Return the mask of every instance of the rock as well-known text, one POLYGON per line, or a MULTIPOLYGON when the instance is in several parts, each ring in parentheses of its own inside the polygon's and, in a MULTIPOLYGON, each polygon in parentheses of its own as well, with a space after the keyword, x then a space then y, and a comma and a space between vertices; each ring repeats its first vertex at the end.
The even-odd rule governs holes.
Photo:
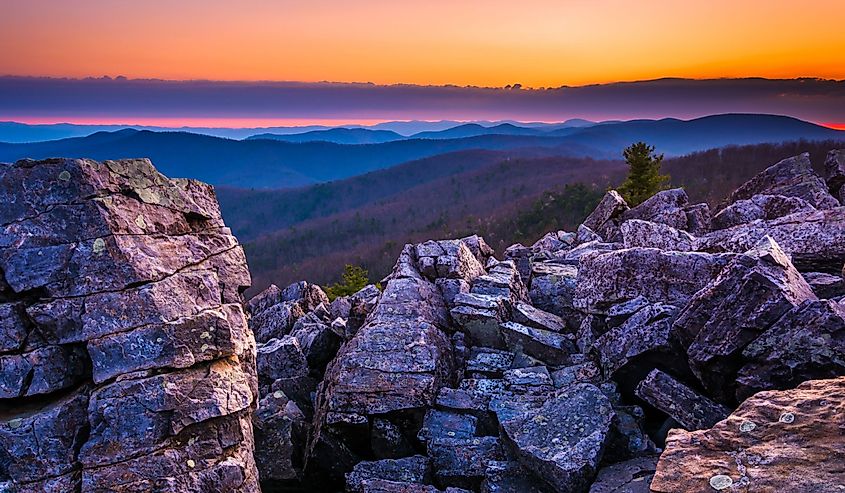
POLYGON ((442 278, 436 280, 435 283, 442 295, 447 306, 450 310, 456 306, 456 299, 459 294, 468 294, 471 288, 470 284, 462 279, 446 279, 442 278))
POLYGON ((734 259, 714 281, 696 294, 674 323, 681 340, 687 348, 691 368, 709 393, 720 401, 729 402, 732 398, 735 373, 741 365, 741 353, 746 346, 791 308, 805 300, 816 299, 810 287, 790 262, 788 257, 771 238, 764 238, 755 248, 734 259))
POLYGON ((725 420, 718 423, 711 429, 690 432, 678 429, 670 431, 665 450, 659 460, 651 489, 655 493, 730 491, 759 491, 834 492, 842 483, 841 465, 845 459, 845 440, 841 432, 841 417, 845 411, 845 376, 836 379, 805 382, 794 390, 761 392, 748 399, 725 420))
POLYGON ((575 308, 591 313, 605 313, 611 306, 642 296, 652 302, 661 302, 682 307, 699 290, 709 283, 731 259, 733 255, 715 255, 696 252, 667 252, 650 248, 631 248, 597 255, 593 254, 584 258, 579 269, 573 304, 575 308))
POLYGON ((748 223, 757 220, 770 220, 801 212, 811 212, 817 210, 814 206, 799 197, 791 197, 780 195, 755 195, 748 199, 738 200, 722 210, 713 217, 712 225, 714 229, 724 229, 748 223))
POLYGON ((512 366, 514 359, 514 355, 510 352, 481 347, 473 347, 469 353, 469 357, 466 362, 465 370, 471 374, 482 374, 489 377, 501 377, 503 372, 512 366))
POLYGON ((294 301, 288 301, 276 304, 254 315, 250 319, 249 324, 254 334, 256 341, 260 343, 265 343, 272 339, 279 339, 290 333, 295 321, 306 315, 300 304, 294 301))
POLYGON ((302 377, 308 375, 308 363, 298 340, 294 337, 289 335, 279 339, 272 339, 265 344, 259 346, 257 352, 257 367, 260 383, 263 387, 268 386, 278 379, 302 377))
MULTIPOLYGON (((158 173, 148 160, 97 161, 70 159, 51 159, 40 161, 24 160, 0 168, 0 268, 0 340, 3 410, 0 427, 0 480, 10 480, 14 491, 80 491, 259 492, 250 417, 256 404, 255 343, 242 308, 242 292, 251 284, 243 251, 222 220, 212 187, 190 180, 171 180, 158 173)), ((254 310, 271 304, 280 294, 271 291, 251 305, 254 310)))
POLYGON ((597 354, 604 376, 617 378, 631 389, 653 368, 658 366, 677 372, 684 372, 686 365, 681 344, 674 333, 672 324, 677 313, 676 306, 661 304, 653 304, 642 308, 624 322, 621 326, 611 329, 599 337, 594 344, 594 352, 597 354))
POLYGON ((472 284, 470 293, 494 296, 504 299, 508 307, 512 307, 517 303, 521 301, 529 301, 528 292, 517 269, 513 262, 509 261, 505 261, 497 264, 491 268, 488 274, 479 276, 472 284))
POLYGON ((31 326, 25 317, 25 305, 22 303, 0 303, 0 353, 21 350, 24 343, 31 330, 31 326))
POLYGON ((370 446, 375 457, 388 459, 406 457, 415 453, 414 446, 405 434, 400 426, 385 418, 373 418, 370 431, 370 446))
POLYGON ((705 203, 701 203, 688 206, 684 208, 687 219, 687 226, 686 230, 691 234, 696 235, 707 233, 712 229, 712 218, 709 205, 705 203))
POLYGON ((828 209, 840 206, 839 202, 829 194, 826 183, 813 171, 808 152, 803 154, 782 160, 766 169, 741 186, 731 194, 730 203, 751 198, 755 195, 779 195, 801 198, 818 209, 828 209))
POLYGON ((644 247, 664 250, 688 252, 696 250, 696 238, 685 231, 679 230, 665 224, 633 219, 622 223, 621 232, 625 248, 644 247))
POLYGON ((700 239, 699 249, 703 251, 718 252, 744 252, 753 247, 767 235, 776 241, 787 254, 791 255, 793 264, 801 271, 817 271, 833 273, 839 273, 845 261, 845 206, 832 209, 798 213, 768 221, 759 220, 731 228, 713 232, 700 239))
POLYGON ((579 384, 558 392, 549 398, 534 412, 520 414, 501 423, 505 439, 522 464, 558 491, 585 491, 589 486, 601 461, 614 413, 608 400, 597 387, 589 384, 579 384))
POLYGON ((638 296, 636 298, 614 305, 608 309, 605 320, 605 324, 608 329, 619 327, 633 315, 649 305, 649 301, 643 296, 638 296))
POLYGON ((651 405, 667 414, 679 423, 684 429, 691 431, 711 428, 718 422, 726 418, 731 411, 727 408, 717 404, 660 370, 655 369, 636 387, 636 395, 651 405))
POLYGON ((432 440, 451 438, 470 438, 476 436, 477 420, 474 416, 433 409, 429 409, 425 416, 423 423, 418 435, 419 440, 425 442, 432 440))
POLYGON ((43 479, 65 475, 79 468, 76 457, 79 447, 84 443, 88 423, 86 411, 88 402, 87 389, 82 388, 45 405, 34 409, 6 410, 0 422, 0 443, 3 453, 3 471, 20 484, 35 482, 43 479))
POLYGON ((569 248, 572 246, 575 240, 575 235, 564 231, 555 231, 544 234, 544 236, 531 245, 530 250, 531 248, 532 253, 550 253, 569 248))
POLYGON ((565 320, 557 315, 542 310, 535 307, 528 303, 522 302, 516 304, 511 315, 512 321, 525 326, 552 332, 563 333, 568 331, 565 320))
POLYGON ((303 411, 281 391, 274 391, 262 398, 253 419, 255 434, 256 449, 255 458, 260 476, 263 481, 281 481, 298 479, 301 474, 303 462, 302 453, 306 443, 307 425, 303 411))
POLYGON ((590 242, 604 242, 603 238, 588 227, 581 223, 577 229, 575 243, 580 244, 590 242))
MULTIPOLYGON (((606 243, 598 241, 591 241, 579 245, 565 252, 562 251, 554 254, 550 260, 555 263, 566 265, 579 266, 582 258, 586 256, 597 252, 602 253, 622 249, 624 244, 618 242, 614 243, 606 243)), ((621 240, 621 232, 617 237, 621 240)))
POLYGON ((429 241, 416 245, 416 256, 420 272, 433 281, 439 278, 460 279, 470 282, 486 272, 476 256, 462 240, 441 240, 439 241, 429 241))
POLYGON ((513 322, 506 322, 501 325, 501 330, 506 346, 512 351, 521 352, 555 367, 570 363, 569 355, 578 351, 573 336, 529 327, 513 322))
POLYGON ((342 335, 337 334, 318 314, 316 310, 297 320, 293 327, 290 335, 297 340, 310 368, 322 371, 328 363, 336 354, 342 342, 342 335))
POLYGON ((624 199, 614 190, 610 190, 604 196, 594 211, 583 221, 583 225, 606 240, 613 241, 618 234, 622 216, 629 208, 624 199))
POLYGON ((282 290, 274 284, 270 284, 269 286, 259 293, 251 298, 245 305, 246 311, 253 316, 283 301, 282 290))
POLYGON ((431 469, 430 460, 424 456, 416 455, 410 457, 395 459, 386 459, 369 462, 361 462, 356 465, 353 471, 346 475, 346 491, 350 493, 359 493, 364 491, 363 486, 364 480, 379 479, 410 483, 422 484, 431 480, 431 469))
POLYGON ((791 388, 807 380, 829 378, 845 374, 845 305, 832 301, 807 300, 789 311, 766 331, 745 348, 743 352, 744 363, 737 377, 737 399, 741 400, 759 391, 791 388))
POLYGON ((454 302, 456 306, 450 310, 451 316, 473 345, 504 349, 505 347, 500 330, 500 324, 509 317, 509 310, 504 299, 496 296, 469 293, 457 295, 454 302))
POLYGON ((486 474, 488 463, 505 459, 501 442, 498 437, 486 436, 481 437, 438 439, 433 441, 429 444, 428 451, 431 457, 435 476, 439 484, 470 489, 477 489, 486 474))
POLYGON ((88 363, 84 350, 78 346, 65 345, 67 346, 47 346, 27 353, 19 354, 0 355, 0 399, 6 399, 31 396, 52 393, 75 385, 84 380, 88 370, 88 363))
MULTIPOLYGON (((532 273, 532 280, 529 295, 533 307, 558 316, 562 318, 573 332, 579 323, 579 317, 572 305, 575 291, 578 270, 576 266, 547 262, 533 264, 532 273)), ((527 316, 522 319, 532 318, 527 316)))
POLYGON ((553 390, 553 382, 546 366, 536 366, 534 367, 517 368, 506 371, 503 376, 505 387, 508 391, 517 394, 529 394, 538 395, 545 394, 553 390))
MULTIPOLYGON (((534 253, 531 248, 523 246, 522 244, 515 244, 508 247, 504 252, 504 259, 513 263, 516 267, 524 284, 528 285, 531 281, 532 258, 534 253)), ((488 268, 492 268, 499 263, 497 261, 495 264, 488 266, 488 268)))
POLYGON ((516 461, 488 461, 484 479, 480 487, 481 493, 545 493, 549 488, 541 481, 528 472, 516 461))
POLYGON ((298 302, 304 312, 308 312, 314 310, 320 305, 328 305, 329 301, 327 296, 323 290, 318 286, 304 281, 299 281, 288 286, 283 290, 281 296, 283 302, 298 302))
POLYGON ((821 299, 833 299, 845 295, 845 279, 840 275, 836 275, 817 272, 802 273, 804 278, 810 286, 817 297, 821 299))
POLYGON ((636 458, 606 466, 599 470, 595 480, 588 493, 650 493, 650 484, 655 472, 658 458, 652 456, 636 458))
POLYGON ((686 230, 688 226, 686 208, 688 204, 688 196, 682 188, 660 191, 632 209, 625 211, 622 215, 622 221, 625 222, 634 219, 667 225, 677 230, 686 230))
POLYGON ((590 383, 596 385, 600 384, 603 380, 601 370, 591 360, 583 363, 573 365, 551 372, 551 376, 555 388, 559 389, 564 388, 581 383, 590 383))
POLYGON ((845 183, 845 148, 838 150, 831 150, 828 154, 825 161, 825 167, 826 183, 831 194, 835 197, 839 198, 840 203, 844 205, 842 188, 845 183))

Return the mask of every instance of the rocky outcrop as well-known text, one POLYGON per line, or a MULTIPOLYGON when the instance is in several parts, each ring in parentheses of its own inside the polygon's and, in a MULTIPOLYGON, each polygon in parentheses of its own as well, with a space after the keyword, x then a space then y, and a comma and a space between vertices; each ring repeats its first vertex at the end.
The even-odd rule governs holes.
POLYGON ((831 150, 826 157, 825 166, 826 182, 830 192, 833 196, 838 198, 841 204, 845 206, 845 191, 842 190, 845 185, 845 149, 838 150, 831 150))
POLYGON ((835 492, 842 486, 842 465, 845 460, 845 439, 841 431, 842 417, 845 412, 845 377, 835 379, 808 381, 791 390, 761 392, 747 400, 725 420, 718 423, 711 429, 691 432, 678 429, 670 431, 651 486, 653 493, 703 493, 715 491, 804 492, 835 492))
POLYGON ((191 180, 170 180, 158 173, 148 160, 104 161, 53 159, 4 165, 0 185, 0 272, 7 287, 1 295, 0 352, 2 416, 0 423, 0 480, 8 479, 18 491, 171 491, 175 492, 258 491, 250 416, 256 404, 255 343, 242 307, 241 293, 251 284, 242 249, 222 221, 212 188, 191 180))

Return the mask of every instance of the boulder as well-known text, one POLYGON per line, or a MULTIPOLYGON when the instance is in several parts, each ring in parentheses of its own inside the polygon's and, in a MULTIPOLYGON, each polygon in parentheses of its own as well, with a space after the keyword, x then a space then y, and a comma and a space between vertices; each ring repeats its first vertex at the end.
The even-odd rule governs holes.
MULTIPOLYGON (((574 331, 579 323, 579 317, 573 306, 573 300, 578 272, 578 268, 572 265, 566 265, 549 262, 542 262, 533 264, 532 271, 532 280, 529 293, 531 306, 560 317, 567 325, 570 331, 574 331)), ((520 317, 525 319, 530 317, 520 317)))
POLYGON ((370 430, 370 445, 373 455, 377 458, 387 458, 385 459, 406 457, 415 453, 415 448, 401 427, 386 417, 373 418, 370 430))
POLYGON ((845 277, 839 275, 815 272, 802 273, 804 278, 810 286, 817 297, 821 299, 833 299, 845 295, 845 277))
POLYGON ((615 190, 611 190, 606 193, 593 212, 583 221, 583 225, 606 240, 613 242, 619 233, 619 225, 622 221, 622 216, 629 208, 624 199, 615 190))
POLYGON ((460 279, 471 283, 475 278, 485 273, 484 267, 476 256, 462 240, 442 240, 438 241, 430 241, 414 246, 419 269, 421 273, 433 281, 439 278, 460 279))
POLYGON ((581 383, 590 383, 596 385, 602 383, 603 379, 601 371, 597 365, 590 361, 582 363, 568 366, 550 373, 555 388, 560 389, 581 383))
POLYGON ((245 305, 246 311, 251 315, 255 315, 283 301, 282 296, 282 290, 274 284, 271 284, 259 293, 248 300, 245 305))
POLYGON ((577 229, 576 233, 575 244, 579 244, 596 241, 597 242, 604 242, 603 238, 588 227, 581 223, 577 229))
POLYGON ((674 326, 687 351, 691 368, 709 393, 721 401, 728 402, 732 401, 735 373, 741 365, 741 353, 745 347, 789 310, 803 301, 816 298, 808 284, 790 262, 788 257, 772 239, 766 237, 753 249, 734 259, 715 280, 696 294, 675 322, 674 326))
POLYGON ((431 469, 430 460, 424 456, 417 455, 398 459, 386 459, 375 461, 366 461, 356 464, 352 472, 346 474, 346 492, 351 493, 360 493, 364 492, 363 483, 367 480, 378 479, 411 483, 423 484, 431 480, 431 469))
POLYGON ((780 195, 755 195, 748 199, 738 200, 725 208, 713 217, 712 223, 713 229, 725 229, 759 220, 770 220, 801 212, 811 212, 817 210, 814 206, 799 197, 791 197, 780 195))
POLYGON ((512 321, 529 327, 558 333, 571 332, 568 328, 564 319, 552 313, 536 308, 530 304, 525 302, 521 302, 516 304, 511 314, 512 321))
POLYGON ((321 372, 337 352, 343 340, 343 334, 336 333, 323 317, 328 315, 324 312, 320 312, 318 309, 297 320, 292 329, 290 334, 298 343, 307 361, 310 368, 315 369, 321 372))
POLYGON ((656 368, 636 387, 636 395, 649 404, 662 411, 679 423, 685 429, 691 431, 710 428, 720 421, 726 418, 731 411, 727 408, 716 403, 656 368))
POLYGON ((588 493, 650 493, 650 484, 655 472, 658 458, 654 456, 636 458, 606 466, 600 469, 588 493))
POLYGON ((691 234, 696 235, 707 233, 712 229, 712 217, 709 205, 705 203, 700 203, 685 207, 684 209, 687 219, 687 226, 686 230, 691 234))
POLYGON ((841 432, 841 417, 845 411, 845 376, 836 379, 809 381, 792 390, 760 392, 743 403, 725 420, 718 423, 710 430, 689 431, 674 429, 669 432, 665 449, 659 460, 651 487, 652 492, 659 493, 730 491, 791 492, 835 492, 842 486, 841 466, 845 460, 845 438, 841 432))
POLYGON ((737 376, 737 399, 741 400, 759 391, 791 388, 807 380, 829 378, 845 374, 845 305, 834 301, 807 300, 789 311, 766 331, 745 348, 743 352, 744 363, 737 376))
POLYGON ((438 439, 431 442, 428 447, 428 452, 431 457, 434 474, 438 484, 476 490, 486 474, 488 464, 493 461, 500 461, 506 458, 499 438, 490 436, 478 437, 438 439))
POLYGON ((514 361, 514 356, 511 352, 482 347, 474 347, 469 351, 469 355, 465 365, 465 371, 471 374, 482 374, 489 377, 501 377, 503 372, 511 368, 514 361))
MULTIPOLYGON (((13 491, 78 491, 259 492, 250 415, 256 406, 255 343, 244 312, 242 293, 251 284, 243 251, 222 220, 212 187, 192 180, 172 180, 158 173, 148 159, 97 162, 85 159, 50 159, 41 161, 26 160, 0 167, 0 333, 2 413, 0 432, 0 481, 8 480, 13 491)), ((276 288, 251 305, 254 310, 272 305, 281 295, 276 288)))
POLYGON ((574 307, 589 313, 606 313, 611 306, 643 296, 650 301, 682 306, 698 291, 714 279, 733 256, 729 255, 717 255, 695 252, 667 252, 652 248, 630 248, 602 254, 593 254, 584 258, 578 271, 577 284, 573 300, 574 307))
POLYGON ((304 414, 292 400, 288 399, 284 392, 277 390, 263 397, 253 418, 256 449, 255 458, 260 477, 264 481, 289 481, 301 478, 303 460, 302 453, 305 448, 308 424, 304 414))
POLYGON ((785 159, 769 167, 742 185, 730 195, 730 203, 745 199, 750 199, 755 195, 779 195, 801 198, 818 209, 828 209, 840 206, 839 202, 831 196, 825 183, 813 170, 808 153, 804 153, 797 156, 785 159))
POLYGON ((306 357, 302 350, 299 341, 294 337, 289 335, 279 339, 272 339, 265 344, 259 346, 257 350, 257 369, 260 383, 262 387, 267 387, 279 379, 301 377, 308 375, 309 368, 306 357))
POLYGON ((479 294, 499 297, 505 300, 508 307, 512 307, 517 303, 521 301, 529 301, 528 292, 514 263, 510 261, 505 261, 497 264, 491 268, 488 274, 482 275, 476 278, 472 285, 470 292, 474 294, 479 294))
POLYGON ((545 253, 552 253, 561 250, 567 249, 572 247, 576 239, 576 235, 572 233, 568 233, 564 231, 554 231, 545 234, 544 236, 531 245, 530 249, 534 254, 545 253))
POLYGON ((525 326, 514 322, 506 322, 501 325, 501 331, 506 345, 511 351, 524 353, 551 366, 560 366, 570 363, 570 355, 577 351, 573 336, 525 326))
POLYGON ((665 224, 633 219, 622 223, 621 230, 624 248, 644 247, 664 250, 688 252, 696 250, 696 238, 684 231, 665 224))
POLYGON ((689 201, 686 193, 682 188, 663 190, 658 192, 635 207, 624 212, 621 218, 623 222, 634 219, 667 225, 678 230, 686 230, 688 226, 686 208, 689 201))
POLYGON ((473 345, 504 349, 505 347, 500 330, 500 324, 509 317, 509 309, 504 298, 495 296, 469 293, 457 295, 454 301, 456 306, 450 310, 451 316, 473 345))
POLYGON ((293 326, 297 320, 306 315, 300 304, 294 301, 288 301, 286 302, 281 302, 252 315, 249 321, 249 325, 254 334, 256 341, 260 343, 265 343, 271 339, 279 339, 290 333, 293 326))
POLYGON ((525 470, 516 460, 509 460, 507 461, 488 461, 484 479, 480 486, 481 493, 547 493, 548 487, 544 482, 525 470))
POLYGON ((825 161, 825 172, 826 182, 830 191, 833 196, 838 198, 841 204, 845 206, 843 187, 845 184, 845 149, 831 150, 828 154, 825 161))
POLYGON ((553 382, 546 366, 535 366, 533 367, 515 368, 504 372, 503 378, 505 387, 508 391, 514 394, 542 395, 553 391, 553 382))
POLYGON ((459 294, 468 294, 471 287, 469 283, 462 279, 450 279, 442 278, 436 280, 435 283, 442 295, 447 306, 450 310, 456 306, 456 299, 459 294))
POLYGON ((461 439, 474 437, 476 435, 477 423, 477 418, 471 415, 455 413, 447 411, 442 411, 435 409, 430 409, 426 412, 422 427, 417 435, 420 441, 426 442, 431 440, 456 438, 461 439))
POLYGON ((609 401, 597 387, 589 384, 579 384, 554 393, 538 408, 532 412, 524 412, 501 422, 504 439, 523 465, 558 491, 586 491, 593 479, 601 461, 614 413, 609 401))
MULTIPOLYGON (((603 242, 597 240, 579 244, 579 245, 567 251, 558 252, 552 255, 550 261, 559 264, 577 266, 581 264, 581 259, 588 255, 595 253, 602 253, 621 249, 625 246, 620 242, 609 243, 603 242)), ((621 233, 618 233, 616 238, 621 240, 621 233)))
MULTIPOLYGON (((529 284, 531 280, 531 272, 534 253, 531 248, 523 246, 522 244, 515 244, 508 247, 504 252, 504 259, 513 263, 516 267, 524 284, 529 284)), ((493 267, 499 262, 497 262, 487 266, 489 269, 493 267)))

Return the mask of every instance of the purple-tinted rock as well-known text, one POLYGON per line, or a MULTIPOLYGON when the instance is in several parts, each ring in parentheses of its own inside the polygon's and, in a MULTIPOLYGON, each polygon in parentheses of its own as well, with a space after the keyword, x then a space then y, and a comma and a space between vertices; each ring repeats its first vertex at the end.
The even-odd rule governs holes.
POLYGON ((759 219, 764 220, 770 220, 801 212, 811 212, 817 210, 814 206, 799 197, 789 197, 781 195, 755 195, 749 199, 738 200, 716 214, 713 219, 713 229, 723 229, 745 224, 759 219))
POLYGON ((439 289, 448 307, 451 309, 456 306, 456 299, 459 294, 466 294, 470 292, 471 285, 462 279, 448 279, 442 278, 436 280, 435 283, 439 289))
POLYGON ((261 480, 292 480, 300 477, 303 461, 302 454, 306 444, 306 422, 304 413, 281 391, 275 391, 263 397, 253 418, 256 449, 255 458, 261 480))
POLYGON ((500 329, 500 323, 509 317, 509 310, 505 300, 496 296, 469 293, 457 295, 454 301, 456 306, 450 310, 451 316, 473 345, 495 348, 505 348, 501 334, 500 329))
POLYGON ((461 279, 471 282, 476 278, 486 272, 476 256, 462 240, 442 240, 440 241, 429 241, 416 245, 416 257, 420 272, 433 281, 439 278, 461 279))
POLYGON ((513 363, 514 357, 512 353, 505 351, 482 347, 473 347, 469 353, 469 357, 466 362, 466 371, 471 374, 478 373, 500 377, 504 371, 509 369, 513 363))
POLYGON ((558 491, 585 491, 592 481, 603 455, 614 413, 609 401, 597 387, 589 384, 578 384, 551 395, 536 411, 522 413, 501 423, 505 439, 522 464, 558 491))
POLYGON ((283 378, 289 378, 302 377, 308 375, 308 363, 299 342, 295 337, 289 335, 279 339, 272 339, 265 344, 258 347, 257 354, 257 369, 260 381, 263 385, 270 384, 274 381, 283 378))
POLYGON ((554 371, 550 375, 557 390, 581 383, 590 383, 596 385, 600 384, 603 380, 601 370, 592 362, 588 361, 586 362, 567 367, 554 371))
POLYGON ((25 305, 22 303, 0 303, 0 353, 11 351, 20 350, 26 340, 31 328, 29 323, 25 318, 25 305))
MULTIPOLYGON (((508 247, 504 252, 504 259, 513 263, 516 267, 521 277, 523 283, 527 285, 531 282, 532 260, 534 253, 531 248, 523 246, 524 245, 518 243, 508 247)), ((488 266, 488 268, 494 267, 497 263, 488 266)))
POLYGON ((544 366, 517 368, 506 371, 503 376, 505 387, 508 391, 517 394, 529 394, 538 395, 547 393, 553 391, 553 382, 547 368, 544 366))
POLYGON ((249 299, 245 305, 245 307, 248 313, 253 316, 277 304, 282 302, 282 290, 273 283, 258 294, 249 299))
POLYGON ((487 466, 491 461, 502 461, 505 457, 500 438, 490 436, 478 437, 438 439, 431 442, 428 447, 428 452, 431 458, 434 474, 439 484, 470 489, 476 489, 486 474, 487 466))
POLYGON ((742 356, 746 361, 737 375, 737 397, 740 401, 759 391, 790 389, 807 380, 831 378, 845 374, 845 305, 829 300, 808 300, 788 312, 766 331, 745 348, 742 356))
POLYGON ((477 418, 471 415, 442 411, 435 409, 430 409, 426 412, 422 427, 418 434, 418 438, 424 442, 437 439, 458 438, 470 438, 476 436, 477 424, 477 418))
POLYGON ((622 223, 621 232, 625 248, 643 247, 648 248, 656 248, 664 250, 688 252, 696 250, 696 238, 686 232, 665 224, 633 219, 622 223))
MULTIPOLYGON (((566 323, 570 331, 574 331, 579 323, 579 316, 573 307, 573 300, 578 272, 578 268, 574 266, 548 262, 534 263, 531 287, 529 293, 533 307, 558 316, 566 323)), ((524 318, 536 318, 529 316, 523 317, 524 318)))
POLYGON ((17 483, 25 483, 34 482, 45 478, 64 475, 80 468, 75 458, 86 437, 88 420, 86 414, 88 398, 85 388, 78 391, 72 392, 42 407, 25 407, 16 411, 12 409, 5 409, 0 420, 0 446, 3 452, 2 464, 5 473, 17 483))
POLYGON ((705 203, 701 203, 688 206, 684 208, 687 219, 687 226, 686 231, 694 235, 697 235, 709 232, 712 227, 712 217, 709 205, 705 203))
POLYGON ((249 325, 253 332, 257 342, 263 343, 275 338, 281 338, 285 335, 289 334, 293 326, 297 320, 305 315, 299 303, 291 301, 276 304, 261 311, 251 317, 249 321, 249 325))
POLYGON ((787 256, 771 238, 766 238, 753 249, 735 258, 713 282, 697 293, 678 317, 674 325, 678 336, 687 348, 691 368, 709 393, 721 401, 729 401, 732 397, 735 373, 741 365, 741 354, 744 348, 789 310, 803 301, 816 298, 810 287, 789 260, 787 256))
POLYGON ((84 351, 80 346, 49 346, 37 349, 28 353, 0 355, 0 399, 8 399, 52 393, 75 385, 85 378, 87 370, 87 359, 84 351))
POLYGON ((576 244, 580 244, 590 242, 604 242, 603 238, 588 227, 581 223, 577 229, 575 241, 576 244))
POLYGON ((525 326, 514 322, 506 322, 501 325, 501 332, 507 346, 511 351, 522 352, 547 364, 554 366, 564 365, 570 362, 569 356, 577 351, 573 336, 525 326))
POLYGON ((662 302, 682 307, 699 290, 709 283, 722 269, 733 256, 729 255, 716 255, 694 252, 667 252, 650 248, 633 248, 591 255, 584 258, 579 269, 573 305, 577 308, 592 313, 605 313, 611 306, 642 296, 653 302, 662 302))
POLYGON ((655 369, 636 387, 636 395, 651 405, 667 414, 680 424, 685 429, 691 431, 710 428, 729 415, 730 409, 715 403, 662 371, 655 369))
POLYGON ((363 481, 375 479, 422 484, 430 480, 431 472, 430 460, 424 456, 416 455, 410 457, 395 459, 385 459, 377 461, 363 462, 356 464, 354 470, 346 475, 346 492, 351 493, 363 493, 363 481))
POLYGON ((658 457, 654 456, 639 457, 607 466, 600 469, 588 493, 649 493, 651 481, 655 473, 658 457))
POLYGON ((528 472, 516 461, 488 461, 484 479, 480 487, 481 493, 544 493, 548 491, 548 486, 543 482, 532 474, 528 472))
POLYGON ((688 196, 682 188, 660 191, 633 208, 623 213, 621 217, 622 222, 634 219, 667 225, 678 230, 686 230, 688 227, 687 214, 685 209, 688 205, 688 196))
POLYGON ((293 327, 290 335, 296 339, 311 368, 322 370, 336 354, 343 340, 342 336, 333 331, 330 325, 320 318, 315 311, 297 320, 293 327))
POLYGON ((405 433, 401 427, 390 420, 385 418, 373 418, 370 430, 370 445, 373 455, 378 458, 386 458, 384 459, 406 457, 415 453, 415 447, 411 440, 406 437, 405 433))
POLYGON ((821 299, 833 299, 845 295, 845 277, 838 275, 816 272, 802 273, 804 278, 810 286, 817 297, 821 299))
POLYGON ((785 159, 771 166, 758 174, 731 194, 730 203, 749 198, 755 195, 763 194, 770 195, 781 195, 791 197, 798 197, 806 201, 818 209, 828 209, 840 206, 837 200, 831 196, 825 183, 813 170, 808 153, 804 153, 797 156, 785 159))
POLYGON ((606 193, 594 211, 583 221, 583 225, 596 233, 606 240, 611 241, 615 241, 615 237, 619 234, 619 226, 622 216, 629 208, 625 201, 614 189, 606 193))
POLYGON ((527 303, 521 302, 516 305, 511 315, 512 321, 528 327, 554 332, 562 333, 568 331, 565 320, 556 315, 537 308, 527 303))
POLYGON ((512 306, 521 301, 528 301, 528 292, 522 281, 522 279, 513 262, 505 261, 497 264, 491 268, 488 274, 482 275, 475 279, 471 288, 471 293, 500 297, 508 302, 508 306, 512 306))

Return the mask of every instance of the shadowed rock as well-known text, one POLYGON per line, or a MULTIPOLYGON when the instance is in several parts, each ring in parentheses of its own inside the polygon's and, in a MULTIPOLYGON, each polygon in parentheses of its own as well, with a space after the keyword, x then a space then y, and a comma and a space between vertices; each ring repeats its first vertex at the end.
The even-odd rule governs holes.
POLYGON ((815 272, 803 273, 803 276, 818 298, 823 299, 833 299, 845 295, 845 277, 838 275, 815 272))
POLYGON ((619 233, 619 225, 622 220, 622 216, 625 211, 630 210, 624 199, 614 190, 610 190, 604 196, 593 212, 583 221, 583 225, 606 240, 614 242, 619 233))
POLYGON ((801 212, 811 212, 817 210, 814 206, 799 197, 789 197, 781 195, 755 195, 748 199, 738 200, 716 214, 713 218, 712 224, 714 229, 724 229, 748 223, 757 220, 771 220, 801 212))
POLYGON ((423 484, 431 480, 431 466, 428 457, 416 455, 411 457, 396 459, 386 459, 369 462, 364 461, 357 464, 352 472, 346 474, 346 492, 351 493, 358 493, 363 492, 364 482, 373 479, 379 479, 411 483, 423 484))
POLYGON ((599 471, 595 481, 591 487, 588 493, 649 493, 651 481, 654 475, 658 457, 639 457, 604 467, 599 471))
POLYGON ((687 194, 682 188, 660 191, 633 208, 622 213, 622 222, 634 219, 647 221, 666 225, 678 230, 686 230, 688 226, 687 214, 685 209, 689 201, 687 194))
POLYGON ((838 150, 831 150, 826 157, 825 168, 826 182, 830 191, 833 196, 838 198, 841 204, 845 206, 845 193, 842 186, 845 185, 845 149, 838 150))
POLYGON ((726 418, 731 410, 715 403, 660 370, 655 369, 636 387, 636 395, 656 408, 664 412, 671 417, 687 430, 691 431, 710 428, 718 422, 726 418))

